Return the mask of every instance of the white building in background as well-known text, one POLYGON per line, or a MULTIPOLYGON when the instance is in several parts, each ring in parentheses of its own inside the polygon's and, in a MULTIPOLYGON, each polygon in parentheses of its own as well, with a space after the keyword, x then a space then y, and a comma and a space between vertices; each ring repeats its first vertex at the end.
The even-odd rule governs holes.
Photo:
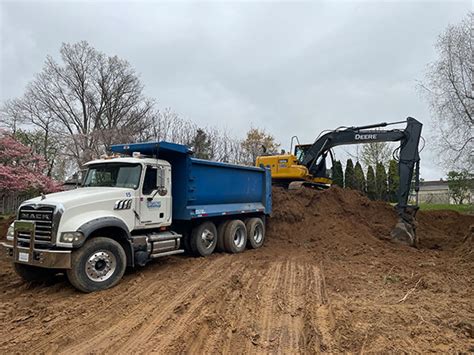
MULTIPOLYGON (((439 180, 435 181, 424 181, 420 182, 419 197, 419 203, 444 204, 452 204, 456 202, 451 198, 449 189, 448 182, 444 180, 439 180)), ((472 189, 466 193, 468 196, 464 203, 474 203, 474 192, 472 189)))

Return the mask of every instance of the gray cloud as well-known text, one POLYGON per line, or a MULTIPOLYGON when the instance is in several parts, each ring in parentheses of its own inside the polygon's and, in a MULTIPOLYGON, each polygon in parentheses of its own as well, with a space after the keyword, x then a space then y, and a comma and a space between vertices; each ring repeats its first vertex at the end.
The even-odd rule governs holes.
MULTIPOLYGON (((287 147, 291 136, 297 134, 302 142, 311 142, 321 130, 346 125, 354 125, 402 119, 409 115, 419 118, 428 125, 430 117, 427 105, 416 92, 416 80, 422 79, 426 64, 436 58, 433 46, 437 36, 448 24, 460 21, 471 8, 470 1, 450 2, 342 2, 328 3, 304 2, 286 3, 254 2, 230 3, 100 2, 3 2, 1 8, 0 100, 19 96, 35 73, 40 71, 46 55, 57 56, 61 42, 73 42, 85 39, 101 51, 127 59, 141 75, 148 96, 156 98, 160 107, 169 107, 202 125, 225 127, 242 137, 250 125, 263 127, 273 134, 287 147)), ((436 166, 429 146, 424 150, 422 174, 426 178, 439 178, 445 173, 436 166)))

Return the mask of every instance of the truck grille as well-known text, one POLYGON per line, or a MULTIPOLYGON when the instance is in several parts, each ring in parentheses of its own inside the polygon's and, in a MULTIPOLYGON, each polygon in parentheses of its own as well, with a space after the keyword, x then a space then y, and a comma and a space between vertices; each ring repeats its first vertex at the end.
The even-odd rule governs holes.
MULTIPOLYGON (((35 221, 35 244, 42 245, 46 246, 51 244, 53 235, 53 224, 54 208, 46 206, 39 207, 35 207, 27 205, 21 207, 19 213, 19 219, 27 221, 35 221)), ((20 242, 29 244, 30 239, 30 235, 27 233, 21 233, 21 231, 18 235, 18 241, 20 242)))

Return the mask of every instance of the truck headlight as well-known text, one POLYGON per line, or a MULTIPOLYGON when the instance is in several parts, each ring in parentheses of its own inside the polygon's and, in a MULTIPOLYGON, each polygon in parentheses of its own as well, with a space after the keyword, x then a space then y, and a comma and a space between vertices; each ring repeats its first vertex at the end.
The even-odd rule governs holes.
POLYGON ((8 241, 9 239, 11 242, 14 238, 14 223, 15 222, 11 223, 8 229, 6 237, 8 241))
POLYGON ((77 245, 81 244, 84 240, 84 236, 82 232, 81 232, 75 231, 77 232, 65 232, 61 233, 60 239, 60 242, 65 243, 72 243, 73 245, 77 245))

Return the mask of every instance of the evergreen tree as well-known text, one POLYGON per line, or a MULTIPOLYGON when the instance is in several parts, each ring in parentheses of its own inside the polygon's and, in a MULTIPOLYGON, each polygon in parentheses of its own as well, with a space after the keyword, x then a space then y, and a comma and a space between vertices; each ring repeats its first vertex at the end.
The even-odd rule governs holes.
POLYGON ((355 189, 356 187, 355 178, 354 167, 353 163, 351 159, 348 159, 346 165, 344 184, 345 188, 355 189))
POLYGON ((357 160, 354 170, 355 181, 356 189, 361 192, 365 194, 366 192, 366 183, 364 173, 361 164, 357 160))
POLYGON ((399 182, 398 165, 396 161, 392 159, 389 163, 388 176, 388 197, 390 202, 397 202, 397 193, 399 186, 399 182))
POLYGON ((377 195, 376 190, 376 184, 375 175, 373 167, 370 164, 367 171, 367 186, 366 191, 367 189, 367 195, 370 199, 375 200, 377 195))
POLYGON ((191 146, 194 152, 194 156, 197 158, 202 159, 210 159, 211 142, 210 141, 207 134, 206 133, 203 129, 198 128, 195 134, 191 143, 191 146))
POLYGON ((387 183, 387 176, 384 165, 382 163, 378 163, 376 166, 376 172, 375 176, 376 184, 376 197, 378 200, 382 200, 386 201, 387 199, 388 188, 387 183))
POLYGON ((333 166, 332 169, 332 175, 333 185, 338 185, 336 186, 344 187, 344 177, 342 165, 340 161, 338 160, 336 161, 335 161, 333 166))

